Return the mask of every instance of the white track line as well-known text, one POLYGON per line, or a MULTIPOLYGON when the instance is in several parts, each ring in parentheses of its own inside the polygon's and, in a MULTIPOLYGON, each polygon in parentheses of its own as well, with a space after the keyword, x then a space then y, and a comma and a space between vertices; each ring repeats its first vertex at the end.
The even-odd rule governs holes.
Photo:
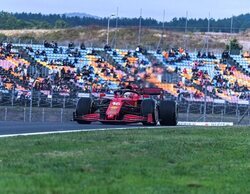
POLYGON ((70 133, 83 132, 100 131, 118 130, 133 129, 145 129, 162 128, 166 128, 162 126, 156 127, 141 127, 137 126, 139 127, 126 127, 118 128, 109 128, 93 129, 89 129, 73 130, 58 131, 42 132, 28 133, 12 134, 4 135, 0 135, 0 138, 12 137, 23 136, 31 136, 40 135, 57 134, 70 133))

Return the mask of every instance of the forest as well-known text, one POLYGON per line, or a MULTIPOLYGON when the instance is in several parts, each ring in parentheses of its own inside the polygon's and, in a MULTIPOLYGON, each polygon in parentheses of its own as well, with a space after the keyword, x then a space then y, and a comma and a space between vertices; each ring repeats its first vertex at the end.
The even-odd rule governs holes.
MULTIPOLYGON (((58 29, 78 27, 93 26, 99 26, 103 27, 107 26, 108 18, 80 17, 69 17, 64 14, 63 15, 57 14, 49 14, 47 15, 39 13, 10 13, 2 11, 0 13, 0 29, 58 29)), ((164 28, 168 30, 179 31, 202 32, 236 32, 243 31, 250 28, 250 13, 244 14, 230 18, 218 19, 216 20, 212 18, 208 20, 208 18, 203 19, 191 18, 187 19, 183 17, 179 18, 174 18, 170 21, 164 23, 164 28)), ((163 27, 163 23, 152 18, 118 18, 113 17, 110 21, 110 26, 115 28, 116 24, 119 28, 125 27, 129 27, 138 26, 141 20, 141 26, 147 28, 153 28, 160 29, 163 27)))

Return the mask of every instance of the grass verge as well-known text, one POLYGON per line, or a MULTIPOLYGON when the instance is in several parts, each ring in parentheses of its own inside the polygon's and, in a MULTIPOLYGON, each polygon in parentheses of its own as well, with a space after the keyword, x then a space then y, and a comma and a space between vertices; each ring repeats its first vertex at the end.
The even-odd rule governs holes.
POLYGON ((249 127, 202 128, 197 126, 196 128, 169 128, 165 129, 106 131, 36 136, 8 138, 0 138, 0 193, 75 193, 172 193, 249 193, 250 171, 250 132, 249 127))

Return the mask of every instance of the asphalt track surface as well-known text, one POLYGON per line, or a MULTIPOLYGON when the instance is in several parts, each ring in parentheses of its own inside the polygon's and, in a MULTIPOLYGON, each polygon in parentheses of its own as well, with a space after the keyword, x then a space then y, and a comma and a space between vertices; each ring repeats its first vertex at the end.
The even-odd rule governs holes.
POLYGON ((94 123, 85 125, 83 124, 79 124, 75 122, 67 122, 63 123, 49 122, 45 123, 39 122, 30 122, 32 123, 26 122, 13 122, 4 121, 0 122, 0 136, 3 135, 22 134, 31 133, 50 132, 63 131, 67 131, 90 130, 88 131, 102 129, 123 128, 135 128, 144 127, 140 124, 118 125, 106 125, 99 123, 94 123))

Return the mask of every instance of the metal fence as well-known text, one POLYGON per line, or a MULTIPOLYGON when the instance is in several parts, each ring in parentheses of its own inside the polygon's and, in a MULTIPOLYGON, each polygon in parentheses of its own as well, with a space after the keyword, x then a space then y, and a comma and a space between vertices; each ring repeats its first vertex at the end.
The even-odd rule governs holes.
POLYGON ((210 122, 232 122, 237 125, 250 125, 250 114, 249 105, 231 104, 206 103, 206 108, 204 103, 190 102, 181 102, 183 103, 179 103, 179 120, 181 121, 210 122))
MULTIPOLYGON (((72 121, 72 116, 76 106, 78 98, 73 98, 64 96, 64 97, 57 98, 53 97, 44 99, 35 97, 31 100, 29 99, 17 100, 12 98, 6 99, 2 99, 0 102, 0 121, 12 121, 35 122, 68 122, 72 121)), ((201 102, 190 102, 186 101, 184 102, 178 102, 179 111, 179 121, 214 122, 232 122, 235 124, 246 125, 250 125, 250 105, 230 104, 225 104, 207 103, 205 108, 205 103, 201 102)))

